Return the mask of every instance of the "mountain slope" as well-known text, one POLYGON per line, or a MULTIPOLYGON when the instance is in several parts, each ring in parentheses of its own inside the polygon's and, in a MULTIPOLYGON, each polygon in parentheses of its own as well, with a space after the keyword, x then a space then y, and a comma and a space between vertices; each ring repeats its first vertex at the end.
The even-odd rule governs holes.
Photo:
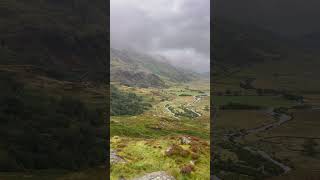
POLYGON ((295 36, 300 34, 309 33, 320 30, 320 24, 317 23, 320 12, 318 9, 320 2, 317 0, 308 0, 306 1, 300 0, 233 0, 215 0, 214 3, 214 10, 215 16, 222 16, 234 20, 238 22, 250 24, 254 24, 260 27, 265 28, 284 35, 289 36, 295 36))
POLYGON ((18 171, 25 172, 40 169, 54 169, 77 170, 100 166, 105 163, 107 147, 105 139, 106 135, 105 121, 107 106, 106 101, 107 97, 105 79, 107 59, 106 55, 107 39, 106 30, 108 25, 107 20, 107 2, 100 0, 79 0, 75 1, 55 0, 1 0, 0 5, 0 95, 0 122, 1 126, 0 151, 0 171, 12 171, 11 177, 18 171), (87 83, 78 83, 83 80, 93 85, 88 87, 87 83))
POLYGON ((125 50, 119 50, 111 48, 111 81, 121 82, 121 83, 132 86, 149 87, 164 87, 167 82, 175 82, 173 83, 186 82, 191 81, 197 77, 197 74, 193 72, 187 71, 183 69, 177 68, 163 61, 160 61, 155 57, 148 55, 131 51, 125 50))
POLYGON ((214 50, 213 54, 214 56, 214 73, 221 73, 229 71, 230 68, 235 67, 247 67, 257 63, 260 63, 264 61, 286 59, 289 51, 290 52, 294 51, 298 46, 291 40, 284 37, 278 35, 270 31, 263 29, 253 25, 239 23, 219 16, 215 18, 214 31, 214 38, 213 42, 214 50))
POLYGON ((61 80, 78 81, 84 78, 91 81, 105 81, 106 61, 106 53, 105 48, 107 44, 107 37, 105 33, 107 26, 105 16, 106 8, 105 2, 98 0, 90 1, 90 3, 86 0, 72 1, 32 0, 27 3, 21 0, 5 0, 0 2, 0 10, 1 14, 0 19, 0 63, 8 65, 32 65, 33 69, 36 69, 36 73, 42 73, 48 76, 61 80))

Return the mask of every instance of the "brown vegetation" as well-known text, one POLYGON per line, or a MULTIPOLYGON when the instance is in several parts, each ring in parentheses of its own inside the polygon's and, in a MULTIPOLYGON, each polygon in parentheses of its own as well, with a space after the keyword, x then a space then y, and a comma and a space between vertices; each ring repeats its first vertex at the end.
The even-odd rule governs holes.
POLYGON ((183 174, 190 174, 193 170, 194 172, 194 166, 190 164, 189 164, 187 165, 186 165, 182 167, 181 166, 180 172, 183 174))

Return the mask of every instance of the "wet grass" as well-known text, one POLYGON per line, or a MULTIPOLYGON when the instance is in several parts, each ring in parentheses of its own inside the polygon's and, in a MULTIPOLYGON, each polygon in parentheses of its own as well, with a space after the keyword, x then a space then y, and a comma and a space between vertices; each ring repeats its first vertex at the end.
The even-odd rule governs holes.
MULTIPOLYGON (((174 138, 168 138, 148 139, 150 140, 142 139, 134 139, 128 138, 114 137, 118 140, 111 139, 113 140, 112 147, 117 150, 119 155, 125 159, 128 162, 124 164, 116 164, 112 166, 111 171, 111 179, 114 180, 118 179, 118 177, 122 175, 126 178, 132 178, 141 176, 147 173, 158 171, 165 171, 169 174, 173 175, 177 179, 209 179, 209 169, 210 159, 209 155, 210 153, 208 144, 206 145, 201 145, 202 151, 197 153, 199 156, 195 164, 195 170, 191 174, 185 175, 180 173, 181 167, 187 164, 192 160, 191 155, 183 156, 178 155, 170 156, 166 156, 165 151, 173 144, 179 145, 178 139, 174 138)), ((192 153, 190 149, 192 147, 189 145, 181 145, 182 148, 190 153, 192 153)))

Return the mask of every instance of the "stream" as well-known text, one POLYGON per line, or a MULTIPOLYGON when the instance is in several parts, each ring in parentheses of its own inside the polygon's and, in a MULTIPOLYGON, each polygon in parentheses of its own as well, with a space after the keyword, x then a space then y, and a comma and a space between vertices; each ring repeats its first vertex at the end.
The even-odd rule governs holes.
MULTIPOLYGON (((268 110, 268 114, 272 116, 277 121, 264 125, 255 128, 247 129, 243 131, 226 135, 227 139, 231 142, 235 143, 237 139, 242 138, 248 135, 253 134, 272 129, 281 125, 291 120, 292 120, 292 116, 282 113, 277 113, 273 111, 273 109, 269 111, 268 110)), ((284 174, 290 171, 292 169, 290 167, 274 159, 269 155, 265 152, 261 150, 257 150, 254 148, 248 146, 243 148, 245 149, 251 152, 251 153, 258 154, 265 159, 268 160, 283 169, 283 174, 284 174)))

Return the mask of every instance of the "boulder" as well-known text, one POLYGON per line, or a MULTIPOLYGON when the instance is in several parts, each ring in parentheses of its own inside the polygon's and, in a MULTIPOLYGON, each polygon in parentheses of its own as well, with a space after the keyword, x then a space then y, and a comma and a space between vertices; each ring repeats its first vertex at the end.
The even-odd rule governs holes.
POLYGON ((163 171, 158 171, 160 172, 156 172, 150 173, 138 178, 134 178, 133 180, 174 180, 176 179, 172 176, 163 171))

